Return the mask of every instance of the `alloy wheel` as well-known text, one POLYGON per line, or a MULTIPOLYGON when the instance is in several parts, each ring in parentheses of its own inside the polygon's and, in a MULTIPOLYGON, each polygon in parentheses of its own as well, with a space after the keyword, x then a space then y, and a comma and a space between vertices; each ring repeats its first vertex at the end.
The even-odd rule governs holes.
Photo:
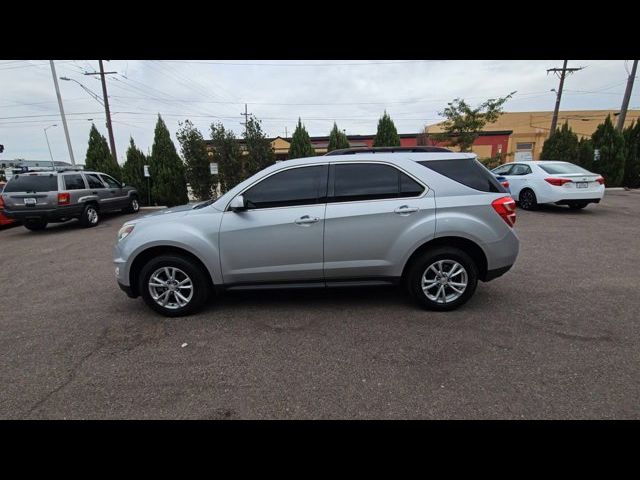
POLYGON ((461 264, 454 260, 449 260, 445 259, 436 261, 428 267, 422 275, 421 286, 426 297, 431 301, 442 304, 450 303, 461 297, 464 293, 468 284, 468 274, 465 268, 461 264))
POLYGON ((175 267, 161 267, 154 271, 149 278, 148 285, 149 291, 151 296, 156 303, 164 308, 173 310, 185 307, 191 300, 193 296, 193 283, 190 277, 182 270, 175 267))

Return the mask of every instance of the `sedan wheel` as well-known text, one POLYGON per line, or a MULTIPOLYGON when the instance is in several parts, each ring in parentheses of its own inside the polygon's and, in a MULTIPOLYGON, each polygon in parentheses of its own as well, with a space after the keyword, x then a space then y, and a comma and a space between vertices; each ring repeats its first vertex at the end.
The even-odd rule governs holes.
POLYGON ((531 189, 526 189, 521 191, 519 195, 519 203, 521 208, 525 210, 534 210, 537 206, 537 199, 535 194, 531 189))

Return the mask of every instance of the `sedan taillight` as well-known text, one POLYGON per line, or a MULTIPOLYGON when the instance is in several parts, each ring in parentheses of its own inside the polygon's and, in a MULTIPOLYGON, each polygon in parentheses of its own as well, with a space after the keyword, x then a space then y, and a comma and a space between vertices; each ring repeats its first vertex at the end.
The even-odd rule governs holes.
POLYGON ((492 202, 492 206, 494 209, 511 228, 514 225, 516 220, 516 203, 512 198, 507 196, 508 197, 502 197, 497 199, 492 202))
POLYGON ((552 185, 557 186, 561 186, 572 181, 570 179, 558 178, 549 177, 551 178, 545 178, 545 181, 552 185))
POLYGON ((502 186, 508 189, 509 187, 509 182, 505 180, 506 181, 499 182, 503 185, 502 186))
POLYGON ((599 176, 595 181, 599 183, 600 185, 604 185, 605 183, 605 179, 601 176, 599 176))

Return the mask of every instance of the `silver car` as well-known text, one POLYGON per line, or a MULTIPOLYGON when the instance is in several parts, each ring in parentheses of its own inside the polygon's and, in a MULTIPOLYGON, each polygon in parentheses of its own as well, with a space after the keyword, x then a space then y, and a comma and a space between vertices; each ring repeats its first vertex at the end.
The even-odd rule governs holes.
POLYGON ((123 224, 114 249, 115 274, 119 285, 132 299, 140 295, 151 308, 166 316, 182 316, 199 310, 211 295, 225 290, 380 285, 403 283, 419 304, 432 310, 451 310, 465 303, 473 295, 478 280, 489 281, 507 272, 515 262, 520 244, 514 231, 515 203, 497 179, 471 154, 456 153, 437 148, 395 149, 389 152, 373 149, 362 151, 338 151, 328 155, 280 162, 247 179, 217 199, 194 205, 171 208, 123 224))

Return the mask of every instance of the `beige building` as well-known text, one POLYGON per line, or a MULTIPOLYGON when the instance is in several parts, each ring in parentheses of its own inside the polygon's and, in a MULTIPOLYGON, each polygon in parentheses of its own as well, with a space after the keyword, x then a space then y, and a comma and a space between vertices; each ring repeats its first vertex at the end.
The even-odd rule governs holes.
MULTIPOLYGON (((504 112, 496 122, 486 126, 484 132, 509 132, 506 150, 502 149, 506 156, 506 161, 523 160, 539 160, 543 144, 549 135, 553 112, 504 112)), ((604 121, 609 114, 615 126, 619 110, 590 110, 588 111, 560 111, 558 117, 558 128, 568 120, 570 128, 580 137, 590 137, 595 131, 597 126, 604 121)), ((625 127, 640 119, 640 110, 628 110, 625 122, 625 127)), ((441 123, 428 126, 428 133, 442 132, 441 123)), ((477 153, 481 156, 488 156, 489 151, 485 145, 474 145, 474 152, 477 148, 485 150, 477 153)))

